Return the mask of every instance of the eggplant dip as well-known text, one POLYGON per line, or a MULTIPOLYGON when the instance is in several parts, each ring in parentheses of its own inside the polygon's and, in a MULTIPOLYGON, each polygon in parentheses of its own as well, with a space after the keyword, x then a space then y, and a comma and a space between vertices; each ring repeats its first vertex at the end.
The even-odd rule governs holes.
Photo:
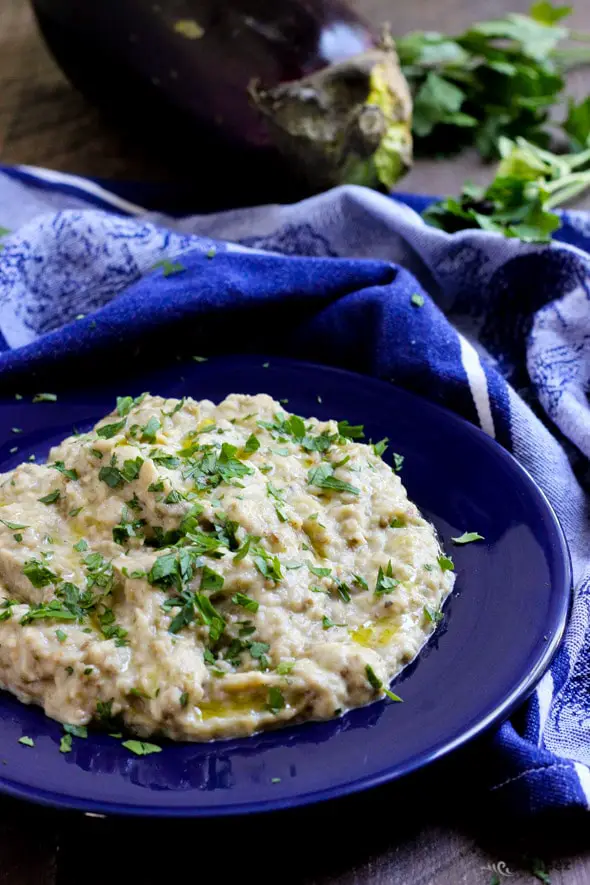
POLYGON ((440 618, 440 609, 453 584, 452 562, 441 550, 434 531, 410 501, 397 473, 381 459, 387 443, 362 444, 363 428, 291 415, 268 395, 229 395, 222 403, 144 396, 118 398, 116 409, 88 433, 71 436, 51 450, 46 464, 24 463, 0 477, 0 685, 25 702, 40 704, 51 718, 73 725, 116 719, 142 738, 158 733, 174 740, 198 741, 249 734, 266 727, 304 719, 326 719, 389 694, 388 681, 416 655, 440 618))

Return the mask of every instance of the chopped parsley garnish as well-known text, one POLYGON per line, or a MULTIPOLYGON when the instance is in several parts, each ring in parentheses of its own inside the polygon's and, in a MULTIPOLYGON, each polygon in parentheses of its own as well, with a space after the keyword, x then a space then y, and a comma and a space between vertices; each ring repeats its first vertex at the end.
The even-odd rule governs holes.
POLYGON ((274 777, 272 778, 271 779, 271 784, 277 784, 281 782, 281 778, 279 777, 274 777))
POLYGON ((244 593, 238 592, 231 597, 232 604, 238 605, 253 613, 257 612, 259 608, 259 603, 244 593))
POLYGON ((244 446, 244 451, 250 454, 256 452, 260 447, 260 443, 256 435, 252 433, 248 438, 244 446))
POLYGON ((277 556, 270 554, 261 547, 256 547, 253 553, 253 561, 256 568, 266 579, 271 579, 276 583, 283 579, 280 562, 277 556))
POLYGON ((6 520, 0 519, 0 523, 4 524, 5 526, 14 531, 28 528, 29 526, 22 524, 11 522, 6 520))
POLYGON ((97 436, 103 439, 111 439, 121 431, 126 426, 126 419, 121 420, 121 421, 102 426, 96 429, 97 436))
POLYGON ((107 723, 111 723, 113 718, 112 707, 114 700, 113 698, 108 701, 97 701, 96 710, 97 715, 100 720, 107 723))
POLYGON ((370 686, 377 692, 383 691, 387 697, 389 697, 392 701, 401 702, 402 700, 400 697, 388 689, 384 687, 380 679, 379 679, 370 665, 366 665, 365 672, 370 686))
POLYGON ((164 503, 170 505, 181 503, 186 497, 179 491, 173 488, 164 499, 164 503))
POLYGON ((338 624, 331 620, 328 616, 324 615, 322 619, 322 624, 324 631, 332 627, 339 627, 346 626, 343 624, 338 624))
POLYGON ((60 490, 57 489, 38 499, 39 502, 48 505, 55 503, 60 499, 61 495, 60 490))
POLYGON ((313 486, 330 490, 348 492, 355 495, 359 495, 359 489, 344 481, 340 480, 333 476, 333 467, 325 463, 311 469, 308 473, 308 483, 313 486))
POLYGON ((270 647, 268 643, 257 641, 249 643, 249 650, 252 657, 259 662, 260 668, 264 670, 268 669, 269 665, 267 654, 270 649, 270 647))
POLYGON ((181 707, 183 708, 187 707, 189 700, 189 696, 187 692, 185 690, 180 696, 179 702, 181 707))
POLYGON ((276 716, 285 706, 285 699, 280 689, 275 686, 271 686, 268 691, 266 708, 276 716))
POLYGON ((460 536, 451 538, 452 542, 458 545, 463 545, 469 543, 475 542, 481 540, 485 540, 484 536, 483 536, 476 532, 465 532, 460 536))
POLYGON ((148 491, 155 493, 159 492, 163 492, 165 488, 164 481, 160 478, 155 482, 151 483, 148 487, 148 491))
POLYGON ((60 753, 67 753, 71 751, 72 747, 72 738, 71 734, 65 734, 61 737, 59 749, 60 753))
POLYGON ((373 451, 377 457, 382 457, 388 446, 389 439, 386 437, 373 445, 373 451))
POLYGON ((57 470, 69 479, 72 480, 78 480, 79 476, 76 469, 70 469, 66 468, 63 461, 58 461, 48 466, 57 470))
POLYGON ((319 577, 328 577, 331 573, 331 568, 326 568, 312 565, 308 563, 308 567, 310 572, 315 575, 319 577))
POLYGON ((252 543, 261 540, 257 537, 248 535, 244 539, 242 544, 236 553, 234 557, 234 562, 238 562, 245 558, 245 556, 249 553, 252 543))
POLYGON ((281 661, 276 668, 277 674, 282 675, 287 675, 291 672, 295 665, 296 661, 281 661))
POLYGON ((352 597, 351 596, 350 589, 346 583, 337 578, 335 578, 337 589, 338 594, 344 603, 350 603, 352 597))
POLYGON ((128 644, 126 639, 128 632, 115 622, 115 615, 113 609, 106 609, 98 618, 101 631, 105 639, 114 639, 117 648, 128 644))
POLYGON ((78 552, 83 552, 87 550, 88 549, 88 545, 86 541, 82 537, 74 546, 73 544, 73 549, 77 551, 78 552))
POLYGON ((437 559, 439 566, 442 571, 450 570, 450 571, 454 570, 454 564, 453 559, 443 554, 441 554, 437 559))
POLYGON ((388 525, 392 528, 401 528, 406 526, 405 518, 401 517, 393 516, 388 525))
POLYGON ((21 533, 17 533, 13 535, 14 540, 18 543, 21 543, 23 539, 23 535, 21 533))
POLYGON ((35 620, 45 619, 68 620, 76 620, 76 615, 68 609, 63 606, 58 599, 53 599, 48 603, 30 607, 28 612, 24 614, 20 621, 22 625, 28 624, 35 620))
POLYGON ((413 306, 420 308, 424 306, 425 301, 424 296, 417 293, 413 293, 410 300, 413 306))
POLYGON ((404 460, 404 456, 397 453, 393 453, 393 466, 395 472, 400 472, 403 466, 404 460))
POLYGON ((425 605, 423 609, 425 617, 431 622, 437 624, 444 616, 441 610, 434 610, 429 607, 425 605))
POLYGON ((209 360, 207 357, 197 355, 193 355, 192 358, 195 362, 201 363, 209 360))
POLYGON ((90 451, 93 456, 101 460, 103 459, 104 455, 104 453, 94 448, 91 448, 90 451))
POLYGON ((23 567, 23 573, 37 590, 58 581, 57 575, 48 568, 40 561, 34 559, 26 561, 23 567))
POLYGON ((62 630, 58 628, 55 632, 56 633, 56 637, 60 643, 62 643, 66 641, 67 637, 67 633, 62 630))
POLYGON ((11 607, 5 607, 1 613, 0 611, 0 622, 6 621, 12 617, 12 612, 11 607))
POLYGON ((125 506, 124 508, 121 522, 112 528, 112 535, 114 542, 121 545, 125 545, 132 538, 137 537, 141 537, 143 533, 142 530, 145 523, 144 519, 132 520, 127 519, 129 515, 125 506))
POLYGON ((111 488, 116 488, 122 485, 126 482, 131 482, 138 478, 143 463, 143 459, 140 455, 134 459, 125 460, 122 468, 117 467, 114 455, 109 465, 101 468, 98 475, 100 480, 104 482, 111 488))
POLYGON ((23 736, 18 739, 19 743, 26 746, 30 747, 34 747, 35 743, 33 739, 27 736, 23 736))
POLYGON ((63 726, 64 732, 71 735, 85 740, 88 736, 87 726, 83 725, 64 724, 63 726))
POLYGON ((179 262, 166 259, 161 259, 152 266, 153 271, 162 267, 162 275, 166 277, 180 273, 187 269, 179 262))
POLYGON ((161 752, 162 748, 155 744, 137 740, 129 740, 121 742, 123 747, 124 747, 134 754, 140 756, 144 756, 161 752))
POLYGON ((120 417, 125 418, 129 413, 134 404, 133 398, 129 396, 122 397, 117 397, 116 406, 116 410, 120 417))
POLYGON ((155 442, 157 433, 161 426, 160 421, 154 416, 152 416, 141 430, 141 434, 140 441, 151 443, 155 442))
POLYGON ((149 456, 155 464, 169 469, 173 469, 179 466, 181 462, 179 458, 157 449, 155 449, 150 452, 149 456))
POLYGON ((348 421, 345 420, 338 422, 338 431, 341 436, 347 439, 359 439, 364 437, 364 425, 350 425, 348 421))
POLYGON ((35 394, 32 400, 33 403, 46 402, 57 402, 57 395, 53 393, 39 393, 35 394))
POLYGON ((14 434, 19 434, 23 432, 22 428, 16 427, 12 427, 10 431, 14 434))
POLYGON ((353 577, 353 583, 359 587, 363 590, 368 591, 369 587, 366 581, 361 575, 355 574, 353 577))
POLYGON ((377 580, 375 590, 375 595, 382 595, 391 592, 401 583, 393 577, 392 565, 390 559, 384 573, 382 567, 379 567, 377 580))

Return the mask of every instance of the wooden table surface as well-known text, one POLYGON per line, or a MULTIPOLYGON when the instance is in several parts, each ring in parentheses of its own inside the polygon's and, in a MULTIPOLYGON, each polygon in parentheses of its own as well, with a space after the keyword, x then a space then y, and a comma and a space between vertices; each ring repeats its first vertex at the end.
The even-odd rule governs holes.
MULTIPOLYGON (((300 812, 224 822, 143 822, 97 819, 42 809, 5 799, 0 799, 0 885, 99 885, 105 882, 148 885, 186 875, 230 881, 319 885, 489 885, 495 879, 513 885, 535 882, 536 855, 549 867, 551 885, 583 885, 590 882, 590 841, 586 814, 525 829, 524 824, 508 820, 488 800, 468 798, 465 788, 466 753, 418 777, 350 800, 300 812), (290 848, 296 835, 300 849, 290 848)), ((166 180, 171 173, 118 133, 68 85, 41 43, 25 0, 0 0, 0 161, 33 164, 76 173, 135 179, 166 180)), ((413 28, 458 31, 473 20, 528 8, 528 0, 414 0, 408 4, 391 0, 356 0, 358 6, 375 22, 394 19, 395 31, 402 33, 413 28)), ((404 189, 425 192, 454 192, 466 177, 484 181, 490 172, 472 155, 450 161, 420 162, 404 183, 404 189)), ((590 2, 583 0, 573 19, 575 26, 590 29, 590 2)), ((572 88, 580 95, 588 91, 589 74, 579 75, 572 88)))

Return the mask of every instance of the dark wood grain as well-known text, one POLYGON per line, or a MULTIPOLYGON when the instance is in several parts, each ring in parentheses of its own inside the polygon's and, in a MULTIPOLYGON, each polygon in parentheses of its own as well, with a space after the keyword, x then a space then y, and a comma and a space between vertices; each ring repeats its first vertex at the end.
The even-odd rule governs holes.
MULTIPOLYGON (((494 864, 504 864, 500 881, 509 885, 533 883, 530 856, 539 853, 550 863, 552 885, 587 885, 590 881, 590 839, 586 815, 548 831, 524 832, 521 824, 506 822, 503 815, 478 816, 472 809, 483 807, 460 794, 463 765, 460 755, 444 778, 436 771, 400 787, 385 788, 356 799, 300 812, 239 821, 205 823, 111 821, 37 809, 9 800, 0 800, 0 885, 152 885, 189 877, 200 880, 216 861, 215 882, 296 885, 490 885, 494 864)), ((118 133, 68 85, 40 41, 25 0, 0 0, 0 158, 3 162, 38 164, 75 173, 135 179, 168 180, 175 173, 146 155, 137 144, 118 133)), ((529 0, 356 0, 356 5, 374 22, 389 20, 399 33, 418 28, 458 31, 475 19, 528 8, 529 0)), ((484 181, 491 172, 472 153, 448 162, 419 162, 403 184, 404 189, 431 193, 456 191, 465 178, 484 181)), ((578 2, 574 25, 590 29, 590 2, 578 2)), ((571 89, 582 95, 589 91, 589 74, 583 73, 572 80, 571 89)))

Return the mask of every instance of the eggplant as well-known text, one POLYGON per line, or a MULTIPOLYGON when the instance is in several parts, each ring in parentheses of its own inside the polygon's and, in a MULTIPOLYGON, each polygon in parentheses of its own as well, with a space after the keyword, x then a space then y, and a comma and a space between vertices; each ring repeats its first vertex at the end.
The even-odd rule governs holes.
POLYGON ((261 186, 271 173, 276 197, 284 194, 284 184, 295 183, 299 197, 348 181, 388 190, 411 165, 411 98, 390 37, 379 38, 343 0, 158 0, 32 0, 39 27, 55 57, 72 82, 104 108, 136 126, 139 121, 151 141, 167 141, 173 155, 186 154, 208 179, 221 173, 234 184, 246 180, 261 195, 261 186))

